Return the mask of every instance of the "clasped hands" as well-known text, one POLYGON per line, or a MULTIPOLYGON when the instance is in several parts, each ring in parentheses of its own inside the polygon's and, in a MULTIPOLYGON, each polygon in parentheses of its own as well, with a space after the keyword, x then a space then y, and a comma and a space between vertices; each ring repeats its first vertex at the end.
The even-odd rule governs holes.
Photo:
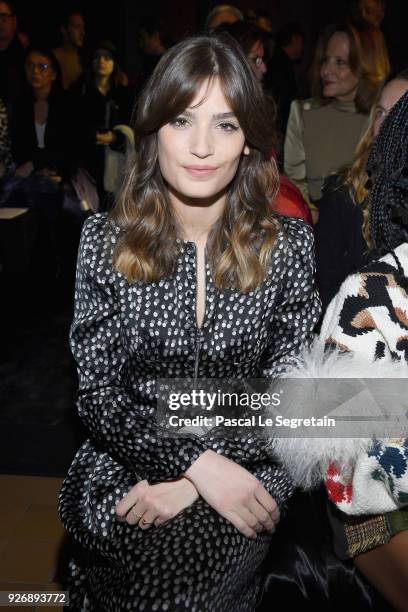
POLYGON ((229 459, 208 449, 193 463, 183 476, 176 480, 163 482, 151 485, 145 480, 137 483, 119 503, 116 507, 117 517, 131 525, 138 524, 139 528, 145 529, 162 524, 173 518, 181 511, 195 502, 200 496, 222 516, 230 522, 244 535, 254 539, 258 533, 264 530, 273 532, 280 517, 279 510, 275 501, 258 480, 247 470, 229 459))

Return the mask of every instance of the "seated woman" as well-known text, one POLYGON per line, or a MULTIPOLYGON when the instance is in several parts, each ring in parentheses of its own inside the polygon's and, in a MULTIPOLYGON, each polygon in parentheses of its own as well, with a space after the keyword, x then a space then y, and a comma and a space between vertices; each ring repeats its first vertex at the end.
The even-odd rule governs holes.
MULTIPOLYGON (((408 92, 406 92, 390 111, 379 132, 367 164, 371 185, 369 193, 369 234, 372 247, 370 263, 359 272, 348 277, 328 307, 314 352, 305 356, 305 364, 300 369, 301 376, 337 378, 368 377, 408 378, 408 92), (340 352, 324 354, 325 346, 340 352)), ((344 558, 352 558, 355 564, 380 591, 396 610, 406 610, 408 598, 408 466, 407 457, 408 441, 405 421, 400 421, 398 435, 393 439, 378 437, 352 440, 348 438, 296 441, 276 443, 276 448, 298 484, 306 488, 324 478, 331 502, 331 513, 336 552, 344 558), (303 454, 304 462, 298 463, 299 453, 303 454)), ((397 408, 395 398, 384 396, 392 408, 397 408)), ((365 431, 371 425, 365 421, 365 431)), ((299 370, 291 373, 299 375, 299 370)))
POLYGON ((76 255, 74 246, 70 245, 77 240, 79 230, 63 212, 63 185, 75 172, 77 165, 76 139, 73 123, 73 113, 69 98, 61 87, 58 64, 51 51, 34 46, 26 53, 25 66, 27 90, 11 107, 11 137, 12 153, 16 167, 14 175, 5 177, 2 192, 2 206, 22 206, 35 210, 39 220, 38 255, 41 261, 42 279, 47 295, 49 282, 64 277, 71 272, 76 255))
POLYGON ((351 164, 356 146, 367 126, 368 116, 380 85, 389 72, 389 60, 381 31, 366 26, 345 25, 343 26, 331 26, 325 30, 318 44, 314 61, 313 82, 314 97, 305 101, 296 100, 292 103, 287 128, 284 147, 284 170, 288 177, 295 182, 310 203, 317 202, 322 196, 322 187, 326 178, 330 175, 351 164))
POLYGON ((15 175, 26 178, 34 174, 40 175, 54 184, 59 184, 63 178, 70 176, 75 165, 74 143, 72 129, 71 113, 69 107, 69 100, 62 90, 59 75, 59 66, 51 51, 39 48, 33 48, 26 54, 25 67, 28 88, 26 94, 13 104, 11 115, 11 136, 13 157, 17 166, 15 175))
POLYGON ((163 378, 198 378, 278 377, 295 358, 302 344, 308 340, 321 311, 314 287, 312 229, 299 220, 281 218, 270 211, 269 203, 278 186, 277 166, 268 158, 273 131, 261 87, 239 46, 223 34, 190 38, 171 48, 159 62, 138 103, 135 128, 137 157, 124 189, 111 214, 96 214, 85 223, 79 255, 75 312, 70 343, 77 362, 80 381, 78 408, 90 436, 75 458, 60 493, 60 514, 67 531, 78 545, 78 555, 72 562, 71 606, 78 610, 86 594, 91 610, 105 611, 175 609, 248 612, 254 609, 260 584, 260 565, 267 552, 279 513, 291 493, 291 483, 276 465, 265 439, 237 431, 208 431, 206 435, 172 434, 158 426, 156 379, 163 378))
POLYGON ((122 132, 114 129, 117 125, 128 125, 130 121, 131 107, 131 94, 129 88, 121 84, 120 71, 117 59, 116 47, 109 41, 105 40, 96 45, 91 64, 85 74, 71 90, 76 99, 78 128, 80 134, 81 150, 81 164, 91 175, 95 179, 102 209, 108 209, 112 202, 112 195, 105 189, 106 154, 107 148, 119 151, 125 150, 126 140, 122 132))
POLYGON ((347 276, 355 272, 366 263, 368 245, 370 241, 368 229, 368 208, 364 206, 368 193, 367 184, 368 180, 366 163, 383 120, 393 106, 408 89, 408 70, 404 70, 385 83, 370 114, 369 125, 356 150, 354 161, 350 169, 328 178, 323 190, 323 196, 319 203, 319 220, 315 227, 316 255, 316 275, 323 313, 347 276))

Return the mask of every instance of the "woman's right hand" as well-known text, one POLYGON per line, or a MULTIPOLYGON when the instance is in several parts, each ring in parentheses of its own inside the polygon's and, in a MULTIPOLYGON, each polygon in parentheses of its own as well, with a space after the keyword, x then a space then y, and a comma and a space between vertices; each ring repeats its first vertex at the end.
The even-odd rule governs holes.
POLYGON ((267 530, 273 532, 280 516, 279 510, 275 501, 258 480, 250 472, 233 461, 208 449, 190 466, 185 475, 195 486, 200 496, 222 516, 232 523, 237 529, 247 537, 255 538, 258 531, 267 530))
POLYGON ((131 525, 138 524, 139 528, 144 529, 148 528, 152 525, 157 526, 173 518, 183 510, 193 504, 198 498, 198 493, 191 481, 184 477, 171 481, 166 481, 151 485, 145 480, 138 482, 125 496, 116 506, 116 513, 120 520, 125 520, 131 525))

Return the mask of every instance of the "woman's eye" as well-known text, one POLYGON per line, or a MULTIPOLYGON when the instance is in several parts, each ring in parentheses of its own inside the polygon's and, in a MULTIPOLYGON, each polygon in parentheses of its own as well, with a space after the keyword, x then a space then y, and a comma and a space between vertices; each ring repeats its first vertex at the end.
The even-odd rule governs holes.
POLYGON ((187 124, 188 126, 188 122, 185 118, 181 117, 177 117, 169 122, 170 124, 171 125, 175 127, 185 127, 187 124))
POLYGON ((218 125, 222 130, 229 132, 233 132, 238 130, 239 128, 238 126, 233 123, 227 122, 225 122, 218 125))
POLYGON ((342 66, 347 65, 348 62, 346 60, 339 58, 336 60, 336 64, 339 66, 342 66))

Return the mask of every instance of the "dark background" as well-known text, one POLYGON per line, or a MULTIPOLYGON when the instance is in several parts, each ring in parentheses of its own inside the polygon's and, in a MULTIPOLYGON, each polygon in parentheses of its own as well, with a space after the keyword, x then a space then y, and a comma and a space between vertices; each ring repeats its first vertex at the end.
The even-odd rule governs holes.
MULTIPOLYGON (((117 45, 124 68, 130 68, 133 64, 137 47, 137 26, 139 17, 147 15, 154 15, 159 17, 173 40, 177 40, 202 28, 206 15, 213 6, 220 3, 213 0, 151 0, 147 1, 129 0, 115 0, 111 2, 96 2, 92 0, 75 2, 64 0, 16 0, 15 4, 21 30, 26 31, 34 42, 40 40, 50 46, 56 46, 59 41, 59 19, 64 10, 77 6, 85 16, 87 29, 87 43, 90 47, 99 40, 109 38, 117 45)), ((339 20, 347 14, 351 0, 236 0, 233 4, 243 10, 250 8, 263 8, 269 11, 276 30, 282 25, 290 21, 299 21, 304 28, 307 38, 307 48, 310 56, 318 33, 325 24, 339 20)), ((408 7, 407 0, 386 0, 386 16, 382 28, 386 37, 394 67, 401 68, 408 65, 408 38, 406 30, 408 7)))

